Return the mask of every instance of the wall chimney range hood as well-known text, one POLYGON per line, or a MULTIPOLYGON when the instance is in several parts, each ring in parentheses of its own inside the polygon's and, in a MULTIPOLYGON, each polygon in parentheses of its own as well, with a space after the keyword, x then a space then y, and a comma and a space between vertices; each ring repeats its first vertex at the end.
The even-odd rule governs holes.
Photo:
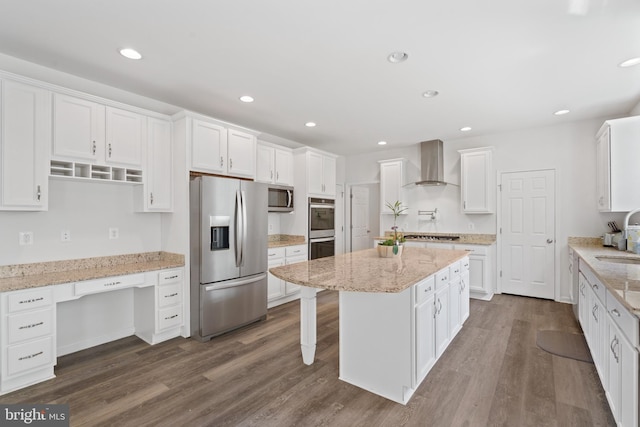
POLYGON ((415 183, 416 185, 427 186, 444 185, 448 184, 444 180, 443 155, 443 140, 437 140, 424 141, 420 143, 421 159, 421 175, 420 180, 415 183))

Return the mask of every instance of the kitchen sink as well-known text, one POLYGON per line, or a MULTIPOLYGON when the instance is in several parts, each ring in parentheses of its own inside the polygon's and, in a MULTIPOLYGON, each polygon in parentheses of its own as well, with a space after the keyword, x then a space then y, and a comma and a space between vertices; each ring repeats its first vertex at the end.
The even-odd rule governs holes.
POLYGON ((609 256, 596 256, 595 258, 601 261, 614 263, 629 264, 636 264, 640 265, 640 258, 625 257, 609 256))

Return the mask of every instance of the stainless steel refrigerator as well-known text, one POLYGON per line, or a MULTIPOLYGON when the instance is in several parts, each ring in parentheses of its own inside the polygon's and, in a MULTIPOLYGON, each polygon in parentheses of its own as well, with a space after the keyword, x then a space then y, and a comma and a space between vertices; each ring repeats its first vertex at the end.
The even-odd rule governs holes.
POLYGON ((268 196, 266 184, 221 177, 202 176, 191 179, 190 191, 191 305, 191 335, 203 342, 215 336, 265 318, 267 310, 267 226, 268 196))

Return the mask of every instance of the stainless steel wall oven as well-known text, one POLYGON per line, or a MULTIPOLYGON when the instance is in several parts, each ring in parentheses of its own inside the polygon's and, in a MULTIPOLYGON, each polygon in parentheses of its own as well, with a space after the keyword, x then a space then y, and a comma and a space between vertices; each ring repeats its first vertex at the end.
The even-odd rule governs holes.
POLYGON ((309 259, 313 259, 331 256, 335 255, 335 202, 333 199, 313 198, 309 198, 309 233, 308 237, 309 245, 309 259))

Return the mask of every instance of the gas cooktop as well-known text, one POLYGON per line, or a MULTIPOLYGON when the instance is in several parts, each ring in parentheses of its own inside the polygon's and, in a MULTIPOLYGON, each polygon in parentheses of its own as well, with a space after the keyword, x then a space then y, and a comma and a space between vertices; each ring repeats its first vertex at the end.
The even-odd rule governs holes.
POLYGON ((407 239, 415 240, 434 241, 452 241, 459 240, 461 236, 438 235, 415 235, 409 234, 404 236, 406 240, 407 239))

